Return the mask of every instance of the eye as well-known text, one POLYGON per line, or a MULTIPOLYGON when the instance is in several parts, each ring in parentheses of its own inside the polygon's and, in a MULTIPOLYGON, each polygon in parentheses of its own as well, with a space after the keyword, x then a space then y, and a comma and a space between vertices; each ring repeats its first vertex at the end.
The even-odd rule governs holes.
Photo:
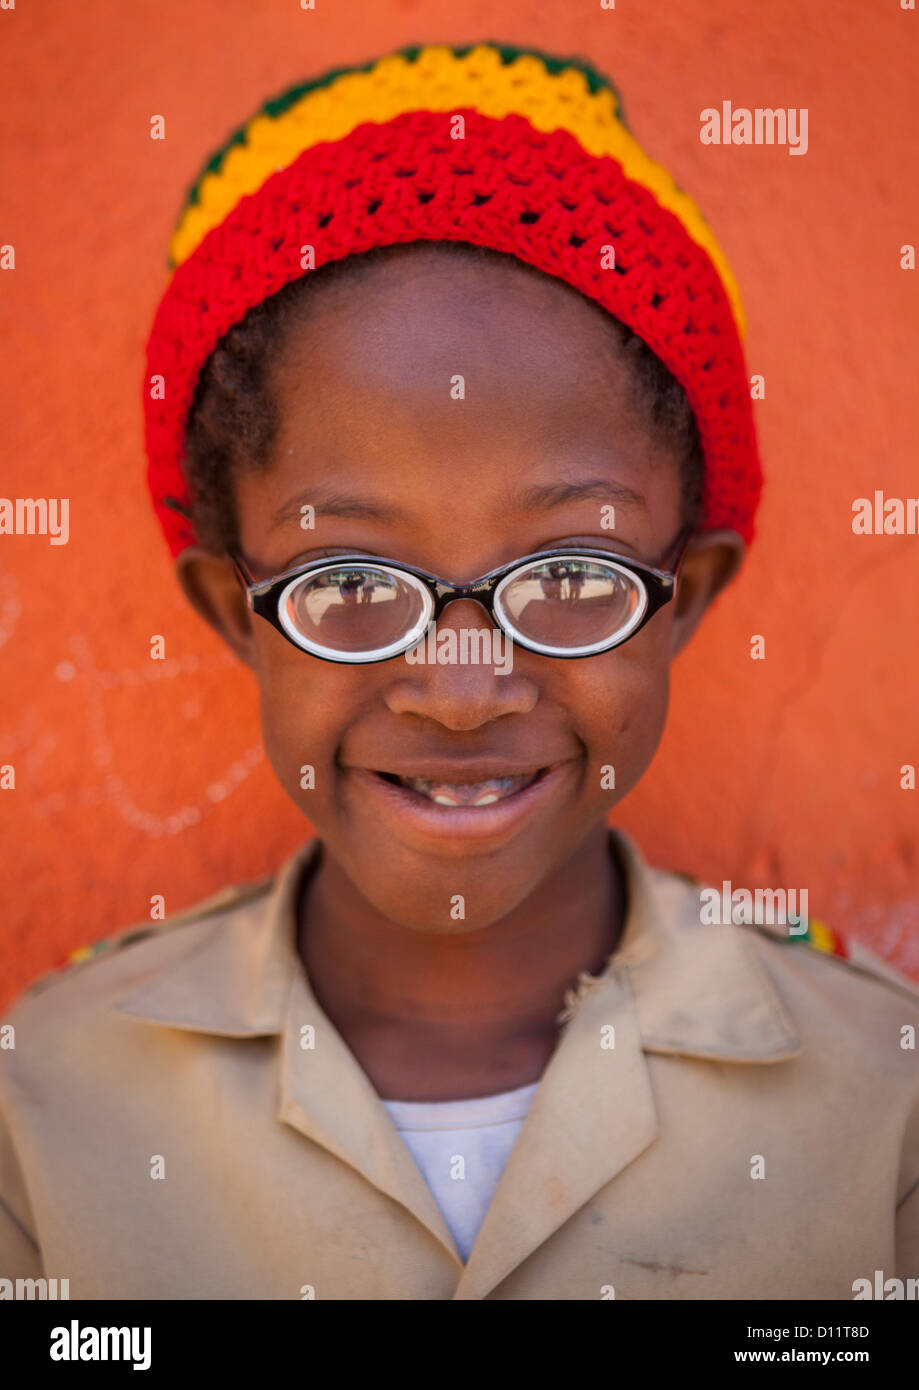
POLYGON ((648 598, 644 585, 625 568, 617 565, 611 554, 609 562, 598 557, 533 559, 504 578, 497 587, 494 600, 496 613, 515 631, 542 651, 574 649, 601 650, 616 640, 624 640, 639 623, 647 606, 648 598))
POLYGON ((310 649, 337 653, 347 659, 357 653, 398 649, 400 642, 415 640, 426 629, 434 603, 422 585, 377 563, 348 559, 337 565, 333 554, 328 565, 289 581, 279 601, 279 616, 286 630, 310 649))

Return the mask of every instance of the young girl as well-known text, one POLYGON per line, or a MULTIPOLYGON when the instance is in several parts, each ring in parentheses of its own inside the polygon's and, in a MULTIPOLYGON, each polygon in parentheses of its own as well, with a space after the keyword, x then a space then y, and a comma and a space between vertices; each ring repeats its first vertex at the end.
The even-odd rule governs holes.
MULTIPOLYGON (((633 141, 610 84, 584 63, 492 45, 415 48, 296 87, 269 104, 212 159, 184 209, 171 246, 174 271, 151 333, 144 390, 151 492, 185 592, 259 682, 265 748, 279 780, 315 831, 270 881, 228 891, 165 924, 135 927, 87 963, 33 986, 11 1015, 16 1046, 0 1053, 0 1277, 68 1279, 71 1298, 472 1299, 852 1299, 867 1282, 919 1276, 919 991, 854 946, 800 922, 712 921, 698 883, 650 865, 607 817, 650 766, 666 720, 670 663, 740 567, 761 486, 736 287, 713 234, 690 199, 633 141)), ((692 814, 693 767, 677 815, 692 814)))

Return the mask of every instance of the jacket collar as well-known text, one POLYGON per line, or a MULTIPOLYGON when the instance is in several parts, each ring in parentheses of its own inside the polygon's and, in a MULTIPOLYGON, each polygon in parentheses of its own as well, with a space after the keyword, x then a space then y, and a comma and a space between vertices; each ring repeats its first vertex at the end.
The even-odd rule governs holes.
MULTIPOLYGON (((730 926, 701 926, 698 921, 698 887, 673 874, 647 866, 639 850, 622 830, 610 830, 610 849, 618 855, 626 880, 626 921, 619 947, 599 976, 581 975, 569 994, 559 1022, 567 1022, 587 995, 607 987, 615 974, 628 973, 637 1003, 642 1049, 729 1062, 781 1061, 802 1051, 797 1032, 744 935, 730 926)), ((303 878, 316 864, 321 843, 315 837, 291 854, 264 895, 196 925, 189 951, 117 1002, 117 1011, 148 1022, 230 1037, 262 1037, 282 1033, 292 976, 305 973, 296 948, 296 907, 303 878)))
POLYGON ((700 884, 674 873, 648 867, 637 847, 620 831, 611 831, 611 849, 618 851, 628 889, 627 920, 619 947, 596 984, 593 977, 582 975, 576 992, 599 988, 610 974, 627 974, 636 1003, 643 1050, 727 1062, 759 1063, 786 1060, 802 1052, 801 1040, 746 934, 732 925, 703 925, 700 919, 700 884))
MULTIPOLYGON (((739 1062, 781 1060, 798 1054, 801 1046, 797 1033, 744 934, 729 926, 700 925, 698 887, 677 875, 649 867, 631 839, 621 830, 610 830, 610 845, 623 867, 626 885, 626 919, 619 947, 599 976, 582 974, 570 992, 560 1022, 569 1020, 586 995, 606 988, 614 975, 627 972, 636 998, 642 1048, 647 1051, 739 1062)), ((189 951, 117 1002, 118 1011, 142 1020, 190 1030, 243 1038, 282 1033, 292 977, 305 974, 297 949, 297 902, 304 875, 315 867, 321 845, 314 837, 288 857, 265 893, 193 926, 189 951)))
POLYGON ((321 845, 316 837, 299 846, 284 862, 263 893, 235 904, 231 899, 223 904, 223 910, 198 921, 180 918, 175 925, 189 931, 189 951, 156 972, 144 984, 120 998, 114 1006, 118 1012, 143 1021, 187 1030, 241 1038, 281 1034, 292 977, 300 965, 297 949, 297 904, 303 876, 315 867, 321 845))
POLYGON ((466 1266, 462 1265, 445 1220, 368 1078, 316 1000, 296 948, 296 909, 302 875, 316 865, 321 842, 314 838, 289 856, 270 890, 229 913, 194 925, 188 951, 117 1002, 119 1012, 149 1023, 238 1038, 280 1035, 281 1071, 280 1119, 342 1159, 411 1212, 434 1235, 457 1267, 456 1299, 481 1299, 658 1136, 659 1129, 646 1053, 661 1053, 733 1063, 769 1064, 799 1055, 801 1041, 745 935, 731 926, 703 926, 699 920, 699 886, 649 866, 624 832, 613 830, 609 839, 626 875, 626 920, 619 946, 599 976, 582 974, 568 995, 556 1046, 466 1266), (613 1047, 600 1045, 612 1024, 613 1047))

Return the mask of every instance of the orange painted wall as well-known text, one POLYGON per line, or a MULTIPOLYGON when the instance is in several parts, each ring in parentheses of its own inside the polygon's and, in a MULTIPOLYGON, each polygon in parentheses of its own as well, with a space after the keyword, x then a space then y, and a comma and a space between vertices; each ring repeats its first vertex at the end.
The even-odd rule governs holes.
POLYGON ((766 376, 766 399, 756 405, 767 478, 758 539, 745 571, 676 666, 672 719, 654 767, 617 816, 652 860, 721 881, 808 887, 812 914, 857 935, 919 977, 919 793, 899 788, 900 765, 919 762, 919 537, 853 536, 851 502, 880 488, 898 498, 918 494, 917 273, 899 269, 900 245, 919 241, 919 181, 915 176, 917 14, 888 1, 621 0, 613 12, 570 0, 515 5, 487 0, 319 0, 311 13, 292 0, 91 0, 52 7, 20 3, 0 13, 0 243, 16 245, 16 271, 0 272, 0 405, 3 496, 71 498, 71 541, 60 547, 38 537, 0 537, 0 763, 16 765, 16 790, 2 791, 0 1005, 75 948, 147 917, 151 895, 162 892, 171 913, 226 884, 267 874, 308 829, 277 787, 261 751, 253 683, 184 604, 146 498, 139 392, 146 332, 165 279, 164 250, 181 200, 200 163, 263 99, 302 77, 412 42, 488 38, 581 54, 614 77, 636 136, 692 192, 719 235, 746 297, 749 368, 766 376), (698 113, 726 97, 736 105, 809 108, 809 152, 800 158, 779 147, 702 147, 698 113), (166 116, 166 142, 149 140, 150 115, 166 116), (149 640, 163 633, 169 660, 150 662, 149 640), (765 635, 767 660, 750 660, 750 635, 765 635))

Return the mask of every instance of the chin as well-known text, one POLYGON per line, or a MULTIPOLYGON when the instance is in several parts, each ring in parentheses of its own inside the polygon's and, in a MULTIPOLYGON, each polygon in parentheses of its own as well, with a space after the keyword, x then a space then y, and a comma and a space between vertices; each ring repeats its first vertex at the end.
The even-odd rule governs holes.
POLYGON ((343 860, 344 868, 360 893, 386 918, 408 930, 433 937, 464 935, 486 929, 504 918, 537 889, 543 876, 534 859, 528 870, 509 872, 491 858, 482 862, 436 863, 424 857, 415 867, 409 862, 388 865, 388 872, 382 877, 343 860))

